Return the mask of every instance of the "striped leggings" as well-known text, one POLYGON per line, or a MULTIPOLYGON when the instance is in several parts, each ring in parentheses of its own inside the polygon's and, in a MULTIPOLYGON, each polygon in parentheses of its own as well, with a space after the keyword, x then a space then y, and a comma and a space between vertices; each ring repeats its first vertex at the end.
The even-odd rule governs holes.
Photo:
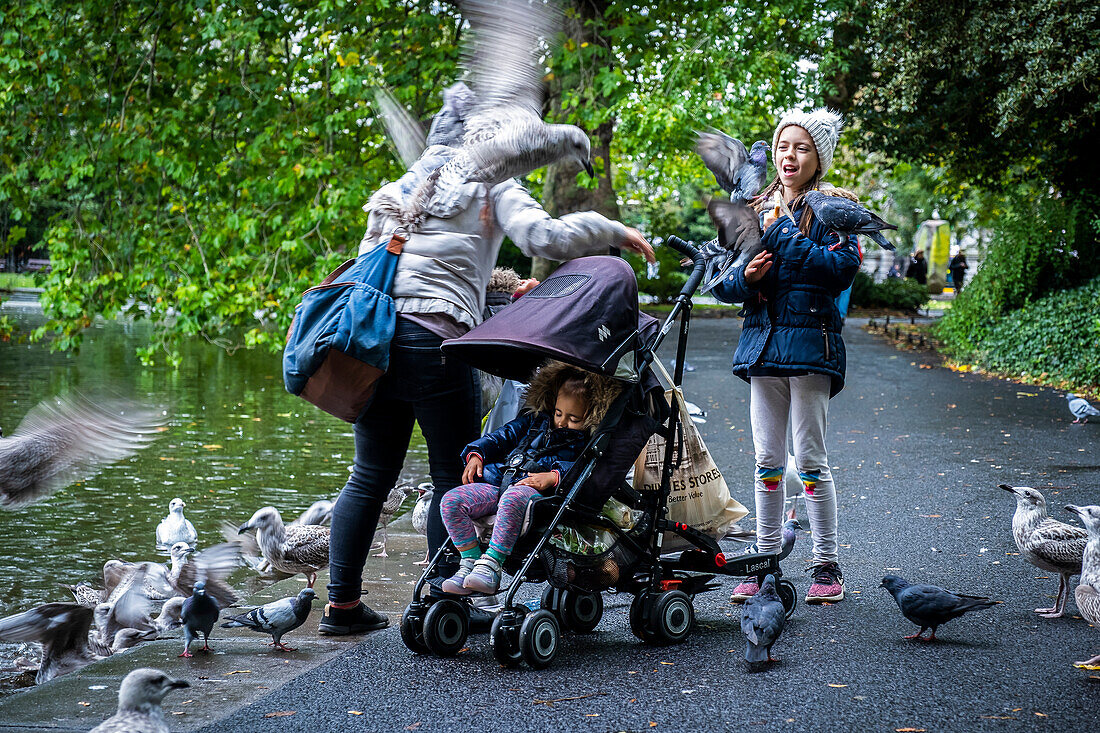
POLYGON ((485 483, 474 483, 455 487, 445 493, 440 503, 441 517, 451 539, 460 550, 475 545, 477 541, 476 528, 472 520, 496 513, 496 518, 489 547, 504 557, 510 555, 520 534, 525 511, 532 498, 539 494, 537 489, 524 485, 514 485, 502 494, 500 487, 485 483))

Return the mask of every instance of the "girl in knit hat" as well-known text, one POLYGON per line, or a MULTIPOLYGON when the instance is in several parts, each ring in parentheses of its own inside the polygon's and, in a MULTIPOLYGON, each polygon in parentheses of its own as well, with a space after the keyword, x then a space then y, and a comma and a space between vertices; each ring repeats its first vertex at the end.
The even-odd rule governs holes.
MULTIPOLYGON (((750 383, 750 411, 756 463, 754 483, 759 551, 778 552, 781 544, 788 426, 792 431, 794 462, 804 488, 813 545, 813 581, 806 597, 806 603, 837 602, 844 597, 843 577, 838 562, 836 493, 824 444, 829 400, 844 387, 845 353, 841 336, 842 318, 833 300, 851 285, 863 256, 854 237, 842 246, 837 235, 815 220, 802 198, 806 191, 823 188, 822 179, 830 168, 842 124, 839 114, 823 108, 808 113, 790 112, 782 118, 773 135, 773 160, 778 174, 759 197, 765 250, 735 270, 712 291, 720 301, 744 304, 744 324, 734 356, 733 373, 750 383), (785 206, 781 207, 769 200, 779 194, 785 206)), ((742 602, 759 591, 758 579, 750 576, 735 589, 731 601, 742 602)), ((846 192, 831 188, 824 192, 854 198, 846 192)))

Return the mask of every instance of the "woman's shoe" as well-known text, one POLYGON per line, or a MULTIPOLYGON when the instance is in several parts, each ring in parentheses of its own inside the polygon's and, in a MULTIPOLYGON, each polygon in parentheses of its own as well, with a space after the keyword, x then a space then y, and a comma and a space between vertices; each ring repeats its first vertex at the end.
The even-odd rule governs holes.
POLYGON ((476 561, 472 558, 461 558, 458 571, 451 577, 443 581, 440 587, 443 592, 455 595, 468 595, 472 592, 464 587, 464 581, 470 574, 474 568, 476 561))
POLYGON ((463 582, 463 587, 469 592, 474 592, 486 594, 494 594, 498 591, 501 580, 501 564, 488 555, 483 555, 474 565, 472 570, 463 582))
POLYGON ((326 635, 346 635, 364 633, 384 628, 390 623, 387 617, 377 612, 360 602, 352 608, 344 609, 335 609, 326 603, 318 628, 319 633, 326 635))

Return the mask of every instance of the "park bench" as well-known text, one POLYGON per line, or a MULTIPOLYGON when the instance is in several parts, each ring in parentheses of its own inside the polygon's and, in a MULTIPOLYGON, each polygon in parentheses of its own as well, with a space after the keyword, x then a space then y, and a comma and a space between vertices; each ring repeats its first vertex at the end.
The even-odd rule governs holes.
POLYGON ((50 267, 50 261, 47 259, 32 259, 34 258, 25 260, 22 270, 29 272, 49 271, 50 267))

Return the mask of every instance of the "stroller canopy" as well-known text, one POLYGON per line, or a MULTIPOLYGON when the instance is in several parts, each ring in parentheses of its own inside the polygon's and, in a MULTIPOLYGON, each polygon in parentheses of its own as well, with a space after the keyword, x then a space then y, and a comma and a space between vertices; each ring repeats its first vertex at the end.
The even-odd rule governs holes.
POLYGON ((442 347, 445 355, 458 358, 480 370, 505 378, 525 382, 548 357, 596 373, 630 382, 638 381, 637 353, 644 347, 639 332, 652 333, 657 320, 639 312, 636 275, 622 258, 610 256, 592 256, 573 260, 564 264, 537 287, 460 338, 445 341, 442 347))

